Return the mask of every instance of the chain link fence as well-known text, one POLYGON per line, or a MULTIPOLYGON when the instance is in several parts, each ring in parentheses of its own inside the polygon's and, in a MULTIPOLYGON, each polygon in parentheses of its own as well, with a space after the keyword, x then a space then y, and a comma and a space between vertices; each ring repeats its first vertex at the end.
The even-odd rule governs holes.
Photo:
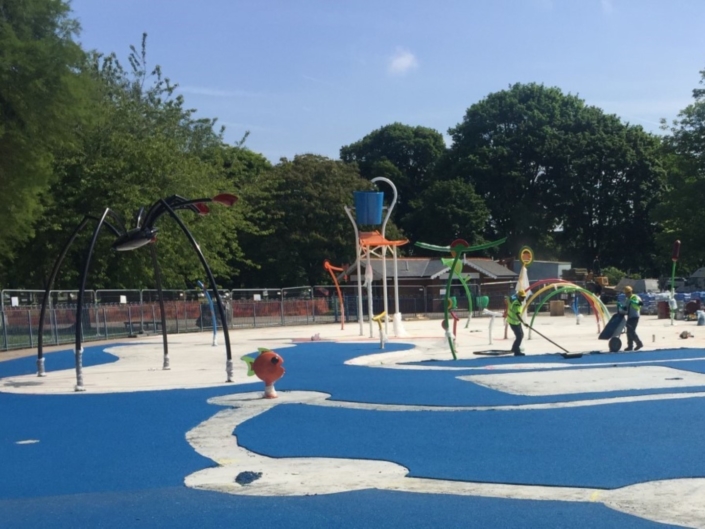
MULTIPOLYGON (((84 342, 125 338, 139 335, 162 334, 162 316, 158 290, 106 290, 85 291, 80 322, 75 321, 78 291, 51 290, 45 318, 43 342, 45 346, 69 344, 75 342, 77 323, 84 342)), ((357 322, 359 309, 357 285, 341 285, 342 305, 334 285, 307 287, 242 289, 220 291, 229 329, 332 323, 340 322, 343 313, 347 322, 357 322)), ((44 291, 32 290, 2 290, 0 298, 0 351, 37 347, 40 315, 44 291)), ((204 290, 163 290, 163 298, 167 333, 181 333, 213 330, 213 319, 221 329, 222 323, 214 291, 208 291, 213 309, 204 290)), ((399 311, 406 317, 442 318, 444 311, 443 306, 445 291, 443 287, 399 284, 399 311)), ((513 282, 494 285, 471 286, 473 315, 480 315, 478 299, 481 295, 489 298, 488 309, 503 310, 506 296, 513 292, 513 282)), ((453 284, 451 294, 457 301, 458 317, 466 317, 470 303, 466 293, 460 284, 453 284)), ((377 315, 384 310, 383 287, 375 284, 372 289, 372 312, 377 315)), ((389 284, 387 310, 391 314, 396 313, 394 286, 389 284)), ((368 289, 362 288, 362 315, 365 320, 368 314, 368 289)))

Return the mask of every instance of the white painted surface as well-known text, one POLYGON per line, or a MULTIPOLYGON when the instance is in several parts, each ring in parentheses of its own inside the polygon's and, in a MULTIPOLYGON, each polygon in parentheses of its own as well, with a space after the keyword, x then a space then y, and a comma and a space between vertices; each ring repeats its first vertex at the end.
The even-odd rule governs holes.
POLYGON ((527 373, 512 373, 460 376, 459 379, 475 383, 495 390, 517 395, 534 396, 562 395, 586 393, 657 389, 672 389, 705 386, 705 375, 673 368, 657 366, 620 366, 614 367, 567 369, 559 372, 545 371, 534 371, 527 373))
MULTIPOLYGON (((682 479, 644 483, 613 490, 469 482, 439 479, 409 478, 406 467, 387 461, 334 458, 272 458, 249 451, 237 444, 237 426, 275 406, 296 403, 359 408, 355 403, 327 401, 328 395, 315 392, 281 392, 278 400, 264 400, 257 394, 239 394, 209 399, 210 403, 227 407, 186 434, 186 439, 198 453, 213 460, 218 466, 204 469, 186 477, 184 485, 198 489, 240 495, 263 496, 299 496, 336 493, 370 488, 417 493, 554 501, 599 502, 613 509, 635 516, 659 522, 698 528, 705 528, 705 479, 682 479), (243 472, 261 473, 260 478, 246 485, 237 484, 236 477, 243 472)), ((457 411, 457 408, 436 407, 435 411, 457 411)), ((380 405, 380 409, 399 408, 380 405)), ((422 406, 413 411, 428 410, 422 406)))

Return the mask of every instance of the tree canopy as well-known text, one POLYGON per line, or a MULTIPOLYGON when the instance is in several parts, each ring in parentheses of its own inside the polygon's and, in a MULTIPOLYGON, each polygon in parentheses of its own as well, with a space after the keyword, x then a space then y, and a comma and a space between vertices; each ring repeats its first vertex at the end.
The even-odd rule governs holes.
POLYGON ((475 192, 472 185, 464 181, 459 180, 437 181, 422 192, 416 200, 416 205, 411 213, 407 218, 407 225, 416 234, 417 240, 431 244, 446 246, 456 239, 463 239, 472 244, 477 244, 485 242, 482 236, 489 216, 489 211, 484 202, 475 192), (433 218, 433 222, 428 221, 433 218))
POLYGON ((354 230, 344 210, 344 206, 352 206, 354 191, 370 189, 371 185, 360 177, 357 167, 317 155, 308 154, 297 156, 292 160, 284 159, 266 175, 270 182, 269 194, 260 204, 260 209, 267 214, 261 227, 270 235, 263 238, 258 237, 248 242, 248 251, 260 268, 260 273, 252 273, 252 279, 262 284, 271 283, 273 277, 277 278, 276 284, 284 286, 313 285, 325 277, 323 262, 327 259, 333 262, 351 262, 355 257, 354 230))
POLYGON ((652 250, 653 232, 648 220, 648 210, 658 198, 664 174, 658 158, 658 140, 638 127, 623 124, 616 116, 604 114, 600 109, 587 106, 576 96, 563 94, 560 89, 533 84, 514 84, 509 89, 491 94, 469 108, 462 123, 449 130, 454 142, 442 164, 447 176, 470 182, 491 211, 487 232, 490 237, 510 237, 510 252, 515 253, 524 243, 533 246, 538 252, 555 257, 562 254, 587 263, 598 252, 606 262, 624 267, 639 266, 652 250), (625 240, 630 241, 625 252, 625 240))
POLYGON ((53 164, 55 153, 74 144, 74 128, 85 115, 82 98, 86 80, 82 72, 86 54, 74 40, 79 30, 77 22, 71 18, 68 4, 59 0, 3 0, 0 4, 0 183, 4 205, 0 210, 0 253, 5 257, 0 263, 0 268, 13 256, 18 244, 32 237, 32 223, 42 212, 40 196, 54 180, 53 164))
MULTIPOLYGON (((234 208, 213 207, 207 219, 182 210, 179 214, 198 240, 221 287, 308 286, 327 280, 322 264, 325 259, 341 264, 355 260, 354 232, 343 207, 352 205, 353 192, 373 188, 369 180, 382 175, 393 181, 400 196, 386 236, 444 245, 459 237, 474 243, 509 236, 509 243, 499 251, 514 256, 521 245, 531 245, 538 259, 562 259, 587 268, 598 253, 604 266, 644 275, 665 271, 674 239, 683 240, 682 266, 691 269, 705 264, 705 237, 697 228, 696 212, 705 200, 705 87, 695 88, 692 101, 659 138, 556 87, 518 83, 471 103, 461 121, 449 130, 453 145, 446 147, 442 134, 432 128, 391 123, 340 149, 340 161, 307 153, 274 164, 246 146, 247 136, 229 146, 215 119, 198 118, 159 67, 148 64, 145 35, 140 46, 130 48, 126 67, 114 55, 83 50, 75 40, 80 31, 65 0, 0 0, 0 200, 0 278, 3 288, 42 288, 68 235, 86 215, 98 216, 109 206, 132 228, 136 211, 172 194, 196 199, 226 192, 241 197, 234 208)), ((112 236, 101 237, 89 278, 89 288, 150 288, 155 285, 149 252, 111 253, 112 236)), ((157 247, 165 287, 189 288, 204 275, 200 263, 176 224, 167 216, 159 222, 157 247)), ((56 288, 74 288, 92 230, 86 229, 68 256, 56 288)), ((389 188, 380 186, 390 204, 389 188)))
MULTIPOLYGON (((341 160, 347 163, 357 163, 362 177, 370 180, 376 177, 385 177, 393 181, 398 193, 398 200, 394 213, 399 226, 407 236, 415 237, 412 224, 407 221, 407 217, 412 214, 419 195, 434 183, 436 176, 436 164, 444 154, 446 149, 443 137, 439 132, 430 128, 419 126, 410 126, 399 123, 394 123, 375 130, 358 141, 341 148, 340 153, 341 160)), ((382 191, 389 195, 389 190, 381 186, 382 191)))
MULTIPOLYGON (((185 109, 182 98, 173 96, 174 87, 158 68, 147 69, 145 40, 140 51, 134 48, 129 56, 130 68, 125 70, 114 55, 93 57, 91 73, 95 84, 91 104, 92 119, 85 122, 77 129, 77 142, 54 157, 57 180, 44 200, 45 212, 36 224, 36 234, 31 244, 27 244, 15 264, 16 269, 28 269, 31 283, 36 286, 44 286, 54 259, 59 253, 69 234, 85 215, 99 217, 108 206, 122 216, 128 228, 134 226, 134 213, 164 197, 179 195, 189 198, 210 197, 221 192, 237 193, 234 184, 226 176, 223 159, 218 152, 222 146, 221 136, 213 131, 213 121, 193 119, 191 110, 185 109)), ((108 250, 113 239, 107 235, 100 239, 91 270, 90 284, 97 288, 141 288, 154 286, 149 252, 141 251, 116 254, 108 250)), ((229 277, 228 260, 239 253, 237 231, 248 227, 236 212, 213 207, 210 214, 215 220, 198 219, 192 213, 182 213, 191 218, 186 222, 203 247, 214 273, 222 277, 229 277)), ((165 285, 184 285, 204 276, 199 262, 177 225, 166 216, 159 222, 158 251, 165 285)), ((76 276, 82 265, 91 230, 85 230, 70 256, 57 285, 75 285, 76 276)))
MULTIPOLYGON (((669 133, 664 139, 664 159, 669 169, 668 190, 659 206, 654 209, 653 217, 661 226, 661 231, 657 236, 659 254, 668 266, 667 257, 675 240, 681 240, 683 249, 681 256, 680 263, 691 270, 705 265, 705 235, 698 226, 697 213, 705 201, 705 88, 695 88, 693 92, 693 102, 680 112, 677 118, 668 128, 669 133)), ((705 86, 705 70, 701 70, 700 84, 705 86)))

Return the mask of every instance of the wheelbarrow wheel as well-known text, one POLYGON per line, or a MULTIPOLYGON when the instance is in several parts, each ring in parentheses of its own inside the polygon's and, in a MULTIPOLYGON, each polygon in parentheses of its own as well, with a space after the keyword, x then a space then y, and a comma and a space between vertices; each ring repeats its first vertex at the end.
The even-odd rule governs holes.
POLYGON ((614 337, 610 339, 608 344, 610 352, 616 352, 620 350, 622 346, 622 343, 619 337, 614 337))

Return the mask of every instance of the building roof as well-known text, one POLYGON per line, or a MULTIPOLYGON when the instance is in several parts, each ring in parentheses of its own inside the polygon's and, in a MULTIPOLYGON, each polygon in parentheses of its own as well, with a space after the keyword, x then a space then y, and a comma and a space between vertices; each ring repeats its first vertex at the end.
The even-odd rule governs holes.
POLYGON ((705 268, 700 268, 690 275, 691 278, 700 278, 705 277, 705 268))
MULTIPOLYGON (((444 265, 440 258, 397 258, 398 279, 425 279, 446 278, 450 267, 444 265)), ((466 259, 465 264, 477 272, 493 279, 515 279, 518 275, 500 264, 488 259, 466 259)), ((382 259, 374 258, 370 260, 372 267, 374 280, 382 280, 382 259)), ((390 256, 386 261, 387 278, 393 277, 394 271, 394 261, 390 256)), ((355 263, 346 269, 346 275, 351 278, 356 278, 357 271, 355 263)), ((363 276, 368 262, 363 258, 360 262, 363 276)), ((467 278, 467 270, 464 274, 467 278)))
MULTIPOLYGON (((429 258, 397 258, 397 270, 399 278, 422 278, 429 277, 444 268, 440 260, 429 258)), ((370 262, 372 266, 374 280, 382 280, 382 259, 376 258, 372 258, 370 262)), ((394 271, 394 261, 392 257, 386 258, 387 277, 393 277, 394 271)), ((356 276, 357 272, 356 265, 352 264, 346 271, 346 275, 352 278, 356 276)), ((366 259, 360 260, 361 272, 364 276, 367 264, 366 259)))
POLYGON ((473 269, 493 279, 514 279, 518 277, 517 273, 509 269, 505 266, 489 259, 469 258, 465 258, 465 263, 473 269))

